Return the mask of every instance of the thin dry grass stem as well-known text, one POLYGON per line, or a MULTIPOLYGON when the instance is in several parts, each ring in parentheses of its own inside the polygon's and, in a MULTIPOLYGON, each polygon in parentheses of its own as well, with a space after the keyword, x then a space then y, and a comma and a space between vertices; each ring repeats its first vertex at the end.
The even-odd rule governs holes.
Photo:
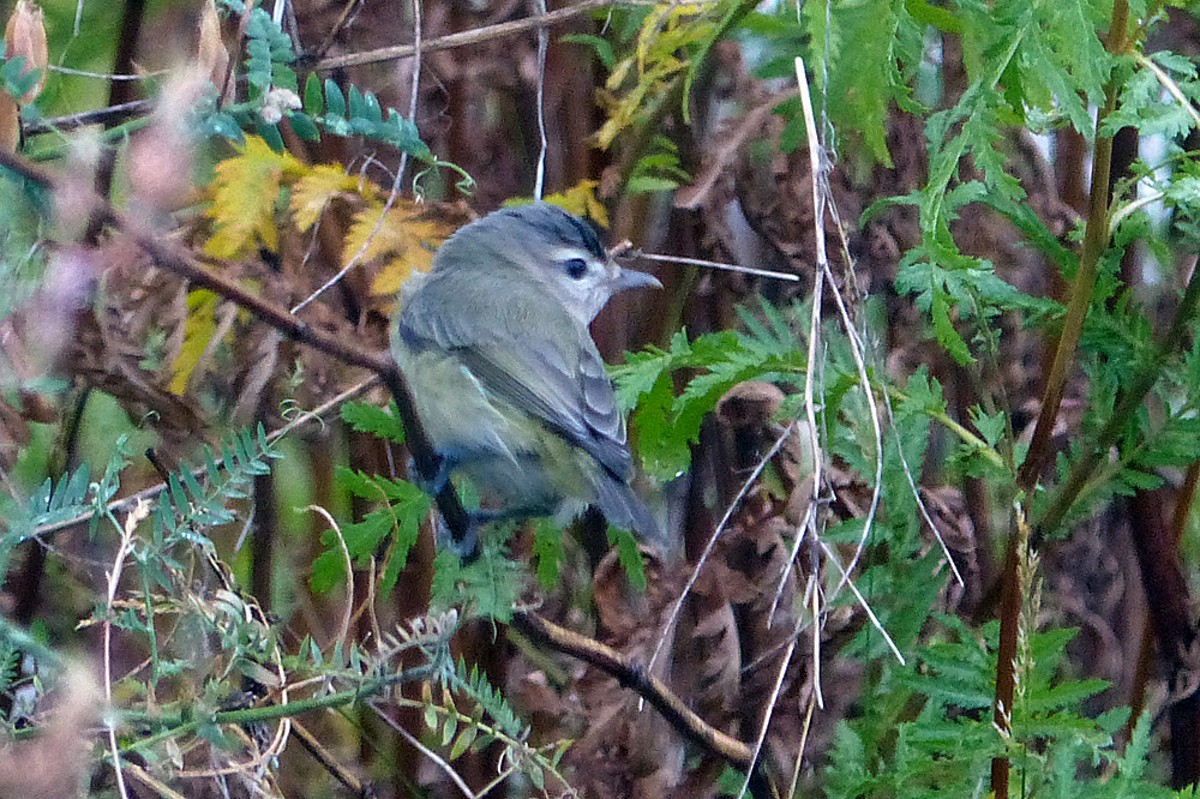
POLYGON ((234 554, 240 553, 243 546, 254 528, 257 515, 257 503, 252 503, 249 508, 243 526, 234 544, 233 549, 234 554))
POLYGON ((800 525, 788 559, 781 569, 781 576, 778 582, 777 589, 768 612, 768 626, 773 625, 775 614, 786 587, 787 579, 798 556, 800 547, 807 537, 806 532, 809 527, 811 517, 815 515, 818 505, 811 501, 806 509, 804 518, 800 525))
MULTIPOLYGON (((128 799, 129 794, 125 782, 116 733, 115 716, 113 708, 112 675, 112 615, 126 558, 132 553, 137 525, 150 514, 150 506, 145 501, 139 501, 127 515, 124 524, 118 526, 120 538, 118 548, 107 576, 107 583, 102 655, 104 678, 104 696, 106 705, 105 720, 118 792, 122 799, 128 799)), ((148 623, 153 623, 153 619, 149 619, 148 623)))
POLYGON ((135 763, 126 763, 125 768, 132 777, 151 789, 164 799, 187 799, 184 795, 174 790, 164 783, 155 778, 140 766, 135 763))
MULTIPOLYGON (((846 579, 845 583, 853 593, 874 627, 878 630, 901 665, 906 665, 906 660, 893 640, 852 580, 846 579)), ((844 575, 848 574, 836 558, 836 554, 822 541, 821 546, 827 558, 844 575)))
POLYGON ((389 191, 388 196, 370 233, 349 261, 340 270, 317 289, 290 310, 291 315, 297 314, 326 291, 336 285, 355 267, 359 264, 381 229, 399 194, 400 185, 402 178, 402 170, 398 170, 389 191))
POLYGON ((336 537, 342 553, 347 576, 347 594, 346 603, 338 633, 334 640, 334 645, 342 644, 345 652, 344 644, 348 641, 354 610, 354 580, 352 559, 342 533, 340 527, 328 511, 319 505, 312 504, 307 506, 305 510, 315 512, 325 519, 336 537))
MULTIPOLYGON (((377 375, 369 378, 344 391, 312 410, 302 410, 288 423, 267 435, 267 443, 274 443, 310 421, 314 420, 322 422, 325 414, 360 396, 381 383, 380 379, 377 375)), ((132 495, 112 501, 106 506, 105 514, 113 514, 135 507, 137 503, 150 501, 167 489, 167 483, 159 483, 132 495)), ((32 537, 37 538, 87 523, 94 514, 90 512, 69 519, 41 526, 32 533, 32 537)), ((201 466, 192 470, 192 476, 200 480, 207 478, 207 466, 201 466)), ((218 468, 224 467, 224 460, 219 458, 214 461, 218 468)))
MULTIPOLYGON (((675 602, 660 633, 658 641, 645 669, 647 673, 652 673, 654 666, 671 631, 674 627, 683 604, 698 578, 718 539, 730 522, 735 511, 757 481, 768 463, 779 451, 787 439, 797 427, 793 422, 787 425, 768 451, 761 459, 744 482, 707 542, 679 596, 675 602)), ((639 699, 639 710, 643 709, 645 700, 639 699)))
MULTIPOLYGON (((533 197, 535 201, 540 201, 543 196, 548 145, 545 120, 545 76, 549 34, 548 27, 544 25, 538 28, 538 62, 536 96, 536 109, 540 148, 537 164, 533 197)), ((546 0, 534 0, 538 17, 543 17, 547 14, 546 0)))
MULTIPOLYGON (((897 451, 906 480, 923 519, 930 528, 939 545, 956 580, 960 586, 965 585, 964 579, 947 545, 943 534, 931 515, 917 487, 912 471, 902 447, 898 445, 897 451)), ((842 223, 836 203, 831 199, 829 209, 839 232, 843 260, 846 266, 848 285, 857 285, 845 227, 842 223)), ((866 348, 864 343, 865 331, 861 333, 849 323, 849 319, 840 303, 841 298, 838 294, 839 306, 848 333, 855 347, 856 358, 859 351, 865 352, 866 348)), ((889 394, 883 390, 882 394, 887 421, 891 423, 894 417, 889 394)), ((869 400, 872 407, 877 407, 872 396, 869 400)), ((882 449, 879 456, 882 460, 882 449)))
POLYGON ((153 80, 168 75, 170 71, 164 70, 135 74, 124 74, 102 73, 70 68, 52 64, 47 67, 48 71, 74 76, 98 79, 108 81, 140 81, 153 80))
MULTIPOLYGON (((930 528, 942 551, 957 582, 962 586, 965 582, 941 531, 929 512, 917 486, 909 463, 901 445, 897 441, 897 450, 904 475, 922 518, 930 528)), ((894 413, 886 391, 883 396, 885 406, 889 419, 893 418, 894 413)))
POLYGON ((353 22, 353 19, 362 0, 347 0, 333 26, 331 26, 323 41, 317 49, 316 54, 320 56, 327 52, 333 44, 338 35, 353 22))
POLYGON ((369 563, 367 595, 365 602, 365 611, 368 617, 372 631, 377 641, 382 640, 382 632, 376 609, 376 595, 378 583, 378 560, 373 556, 369 563))
MULTIPOLYGON (((813 211, 817 262, 817 273, 813 284, 804 389, 804 404, 812 462, 812 494, 806 516, 807 528, 798 533, 796 548, 807 534, 819 540, 820 519, 815 511, 819 506, 823 480, 824 455, 818 429, 815 397, 817 353, 821 338, 821 317, 827 258, 823 225, 826 194, 820 190, 824 166, 813 115, 802 59, 796 58, 795 65, 807 130, 811 175, 813 211)), ((813 618, 814 622, 814 669, 819 669, 820 613, 818 594, 814 592, 813 618)), ((824 701, 819 679, 814 679, 814 690, 817 703, 823 709, 824 701)), ((790 573, 790 560, 780 579, 781 585, 790 573)), ((820 565, 815 559, 812 566, 817 571, 820 565)))
POLYGON ((475 796, 480 797, 485 796, 510 777, 516 770, 516 766, 510 765, 502 768, 498 762, 498 772, 497 776, 487 783, 475 796))
POLYGON ((801 737, 794 765, 791 782, 788 790, 782 796, 794 797, 798 795, 798 786, 801 769, 803 762, 803 755, 806 749, 811 729, 811 725, 816 705, 814 700, 815 694, 810 694, 808 701, 801 733, 801 737))
MULTIPOLYGON (((260 783, 264 778, 268 781, 273 781, 267 769, 268 763, 282 753, 286 739, 280 737, 281 725, 268 747, 260 752, 254 739, 241 727, 232 727, 231 732, 240 739, 247 748, 254 747, 255 753, 249 760, 205 769, 182 769, 174 772, 173 776, 182 779, 196 780, 201 779, 214 779, 222 777, 253 774, 252 779, 260 783)), ((288 719, 288 729, 290 734, 290 719, 288 719)))
MULTIPOLYGON (((824 223, 825 212, 832 210, 833 198, 828 182, 828 162, 824 145, 819 139, 803 59, 797 58, 795 64, 808 137, 814 206, 814 229, 818 254, 818 269, 822 271, 815 285, 828 281, 850 348, 869 411, 875 446, 875 471, 871 501, 865 520, 864 527, 853 556, 841 580, 833 592, 835 597, 854 571, 863 552, 876 516, 881 498, 884 460, 881 415, 872 390, 865 360, 865 346, 854 325, 845 301, 835 281, 827 256, 824 223)), ((819 480, 814 478, 814 491, 819 491, 819 480)), ((814 299, 814 306, 820 305, 814 299)))
POLYGON ((379 718, 400 735, 411 745, 431 760, 438 768, 442 770, 468 799, 476 799, 476 795, 462 778, 445 759, 424 745, 414 736, 401 725, 394 720, 372 701, 369 705, 379 718))
MULTIPOLYGON (((796 626, 777 673, 775 681, 767 701, 761 724, 752 749, 751 765, 747 770, 741 789, 737 795, 737 799, 743 799, 753 778, 769 728, 770 722, 776 709, 783 686, 784 680, 794 653, 800 627, 802 622, 798 618, 796 626)), ((819 637, 819 629, 814 627, 813 634, 815 638, 819 637)), ((814 690, 814 699, 816 694, 814 690)))
POLYGON ((639 250, 630 249, 620 253, 614 253, 615 256, 644 259, 657 262, 683 264, 718 270, 727 271, 754 276, 791 282, 798 282, 802 279, 798 275, 702 259, 670 255, 646 253, 639 250))

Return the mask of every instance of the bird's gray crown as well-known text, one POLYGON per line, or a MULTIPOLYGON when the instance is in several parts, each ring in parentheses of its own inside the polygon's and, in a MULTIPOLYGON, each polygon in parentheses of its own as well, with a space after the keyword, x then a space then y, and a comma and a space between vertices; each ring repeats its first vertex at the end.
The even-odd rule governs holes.
POLYGON ((481 247, 502 256, 508 254, 511 247, 522 253, 529 253, 531 241, 536 241, 543 246, 534 251, 549 251, 556 248, 573 247, 587 252, 603 263, 607 258, 607 253, 596 233, 586 222, 556 206, 544 202, 500 209, 460 229, 443 245, 439 261, 452 262, 451 253, 471 251, 481 247))

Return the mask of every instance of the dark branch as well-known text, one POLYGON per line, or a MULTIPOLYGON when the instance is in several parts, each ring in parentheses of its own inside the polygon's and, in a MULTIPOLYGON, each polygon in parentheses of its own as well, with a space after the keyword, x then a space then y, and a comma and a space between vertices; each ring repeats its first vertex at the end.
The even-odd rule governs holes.
MULTIPOLYGON (((502 23, 440 37, 422 42, 420 49, 423 54, 461 47, 551 26, 574 18, 596 9, 613 4, 612 0, 583 0, 567 8, 520 20, 502 23)), ((321 59, 312 66, 313 71, 324 71, 410 57, 416 54, 416 45, 398 45, 363 52, 321 59)))

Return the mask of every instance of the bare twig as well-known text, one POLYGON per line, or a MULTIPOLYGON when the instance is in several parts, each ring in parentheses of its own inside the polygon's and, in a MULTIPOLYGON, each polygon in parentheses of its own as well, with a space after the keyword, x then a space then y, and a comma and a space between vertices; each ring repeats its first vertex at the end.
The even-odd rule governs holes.
POLYGON ((749 747, 706 723, 663 683, 651 674, 648 666, 642 667, 618 651, 552 623, 532 613, 524 612, 513 615, 512 625, 532 641, 549 646, 585 662, 616 678, 621 685, 634 690, 663 714, 681 734, 740 769, 747 770, 752 766, 753 756, 749 747))
MULTIPOLYGON (((106 725, 119 795, 124 799, 128 799, 128 791, 124 777, 112 708, 112 628, 113 608, 120 582, 125 560, 132 553, 134 534, 139 523, 150 514, 150 505, 140 502, 129 513, 123 525, 118 526, 120 536, 118 548, 108 575, 103 633, 103 649, 104 693, 106 705, 106 725)), ((149 619, 147 623, 153 623, 153 619, 149 619)))
POLYGON ((69 130, 92 125, 109 125, 131 118, 149 114, 154 108, 151 100, 136 100, 103 108, 70 115, 49 118, 33 122, 23 127, 23 131, 26 136, 69 130))
MULTIPOLYGON (((475 44, 484 41, 506 37, 559 24, 602 7, 613 4, 613 0, 583 0, 575 5, 530 18, 488 26, 432 39, 422 44, 420 50, 426 54, 475 44)), ((359 53, 322 59, 313 66, 314 70, 323 71, 399 59, 413 56, 418 48, 413 45, 398 45, 359 53)))
POLYGON ((794 274, 743 266, 710 260, 679 256, 645 253, 639 250, 631 250, 621 253, 621 257, 638 258, 658 262, 683 264, 718 270, 726 271, 791 282, 800 282, 800 276, 794 274))
POLYGON ((371 701, 369 705, 379 718, 400 735, 411 745, 428 758, 441 770, 442 770, 468 799, 475 799, 475 795, 465 781, 446 760, 423 744, 407 730, 379 708, 375 703, 371 701))

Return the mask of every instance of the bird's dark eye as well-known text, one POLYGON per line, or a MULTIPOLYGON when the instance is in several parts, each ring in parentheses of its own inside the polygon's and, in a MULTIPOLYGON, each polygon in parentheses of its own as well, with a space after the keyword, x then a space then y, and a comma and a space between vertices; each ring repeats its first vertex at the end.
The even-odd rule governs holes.
POLYGON ((583 258, 571 258, 563 262, 563 267, 566 274, 573 279, 578 280, 584 277, 588 269, 588 264, 583 258))

